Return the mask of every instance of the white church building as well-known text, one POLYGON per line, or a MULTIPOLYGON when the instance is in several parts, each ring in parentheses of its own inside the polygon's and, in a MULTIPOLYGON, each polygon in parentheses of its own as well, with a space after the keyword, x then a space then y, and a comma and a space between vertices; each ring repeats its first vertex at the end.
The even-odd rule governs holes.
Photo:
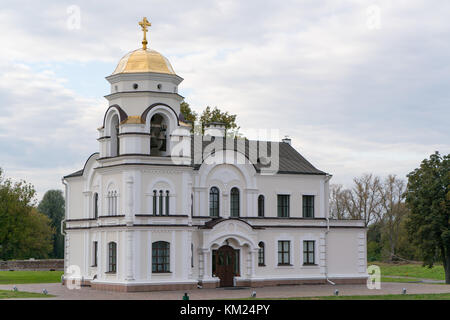
POLYGON ((329 182, 332 176, 317 169, 293 148, 289 139, 272 142, 225 137, 224 124, 208 123, 203 135, 192 133, 191 126, 179 111, 183 97, 178 94, 178 87, 183 79, 176 74, 169 61, 160 53, 147 48, 146 31, 150 23, 144 18, 140 24, 144 32, 143 47, 125 55, 107 80, 112 91, 105 96, 109 103, 98 131, 99 150, 88 158, 82 170, 63 177, 66 195, 65 238, 65 278, 69 278, 74 265, 81 274, 83 283, 102 290, 135 291, 167 290, 240 286, 254 287, 285 284, 366 283, 366 230, 363 220, 332 220, 329 215, 329 182))

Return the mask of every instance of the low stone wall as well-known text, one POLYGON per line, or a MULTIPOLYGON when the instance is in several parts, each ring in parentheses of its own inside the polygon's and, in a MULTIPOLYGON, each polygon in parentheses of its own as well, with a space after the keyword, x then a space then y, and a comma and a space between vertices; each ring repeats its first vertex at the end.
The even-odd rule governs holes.
POLYGON ((0 270, 5 271, 13 270, 16 271, 38 271, 53 270, 64 271, 64 259, 46 259, 44 260, 16 260, 0 261, 0 270))

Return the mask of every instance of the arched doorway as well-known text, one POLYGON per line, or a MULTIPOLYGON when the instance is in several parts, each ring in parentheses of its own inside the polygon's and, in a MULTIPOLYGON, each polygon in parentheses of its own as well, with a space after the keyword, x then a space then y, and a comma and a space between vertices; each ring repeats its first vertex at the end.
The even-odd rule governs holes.
POLYGON ((217 250, 213 250, 213 257, 212 261, 213 267, 213 272, 220 280, 220 287, 232 287, 234 284, 234 277, 236 273, 236 265, 238 262, 236 258, 238 254, 238 251, 227 245, 224 245, 217 250))

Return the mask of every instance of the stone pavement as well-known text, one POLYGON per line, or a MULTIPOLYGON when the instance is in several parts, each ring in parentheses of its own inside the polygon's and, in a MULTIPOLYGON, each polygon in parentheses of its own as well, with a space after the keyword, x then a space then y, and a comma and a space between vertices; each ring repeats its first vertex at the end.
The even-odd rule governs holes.
MULTIPOLYGON (((259 288, 235 288, 227 289, 223 288, 211 289, 199 289, 187 291, 191 300, 218 299, 233 299, 250 297, 251 293, 255 291, 258 298, 273 298, 296 297, 323 296, 333 295, 335 290, 338 289, 340 295, 368 295, 391 294, 401 294, 402 288, 406 288, 408 294, 421 293, 450 293, 450 285, 431 284, 421 283, 381 283, 381 290, 370 290, 364 285, 294 285, 278 286, 259 288)), ((127 293, 103 291, 94 290, 89 287, 83 287, 78 290, 70 290, 58 283, 52 283, 50 284, 22 284, 16 285, 20 291, 37 292, 42 293, 43 288, 47 289, 48 293, 57 296, 50 299, 83 300, 121 299, 126 300, 130 299, 137 300, 181 300, 185 291, 168 291, 127 293)), ((0 285, 0 290, 12 290, 14 285, 0 285)))

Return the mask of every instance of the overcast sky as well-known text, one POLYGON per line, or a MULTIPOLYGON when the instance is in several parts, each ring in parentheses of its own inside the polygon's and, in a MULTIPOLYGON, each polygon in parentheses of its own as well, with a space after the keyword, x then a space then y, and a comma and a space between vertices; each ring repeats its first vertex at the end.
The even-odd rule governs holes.
POLYGON ((110 88, 104 77, 112 73, 119 59, 128 52, 140 47, 142 33, 137 23, 144 15, 150 20, 149 47, 162 53, 170 60, 177 74, 185 79, 180 86, 180 92, 198 113, 208 104, 235 113, 242 132, 261 128, 278 129, 282 136, 289 135, 295 148, 318 168, 334 175, 332 182, 349 186, 353 177, 369 172, 384 176, 390 173, 403 177, 436 150, 446 154, 450 152, 450 0, 326 1, 210 1, 45 1, 3 1, 0 11, 0 164, 7 177, 26 180, 36 186, 39 199, 47 189, 62 188, 61 177, 82 168, 88 156, 98 150, 97 131, 108 105, 104 97, 110 88))

